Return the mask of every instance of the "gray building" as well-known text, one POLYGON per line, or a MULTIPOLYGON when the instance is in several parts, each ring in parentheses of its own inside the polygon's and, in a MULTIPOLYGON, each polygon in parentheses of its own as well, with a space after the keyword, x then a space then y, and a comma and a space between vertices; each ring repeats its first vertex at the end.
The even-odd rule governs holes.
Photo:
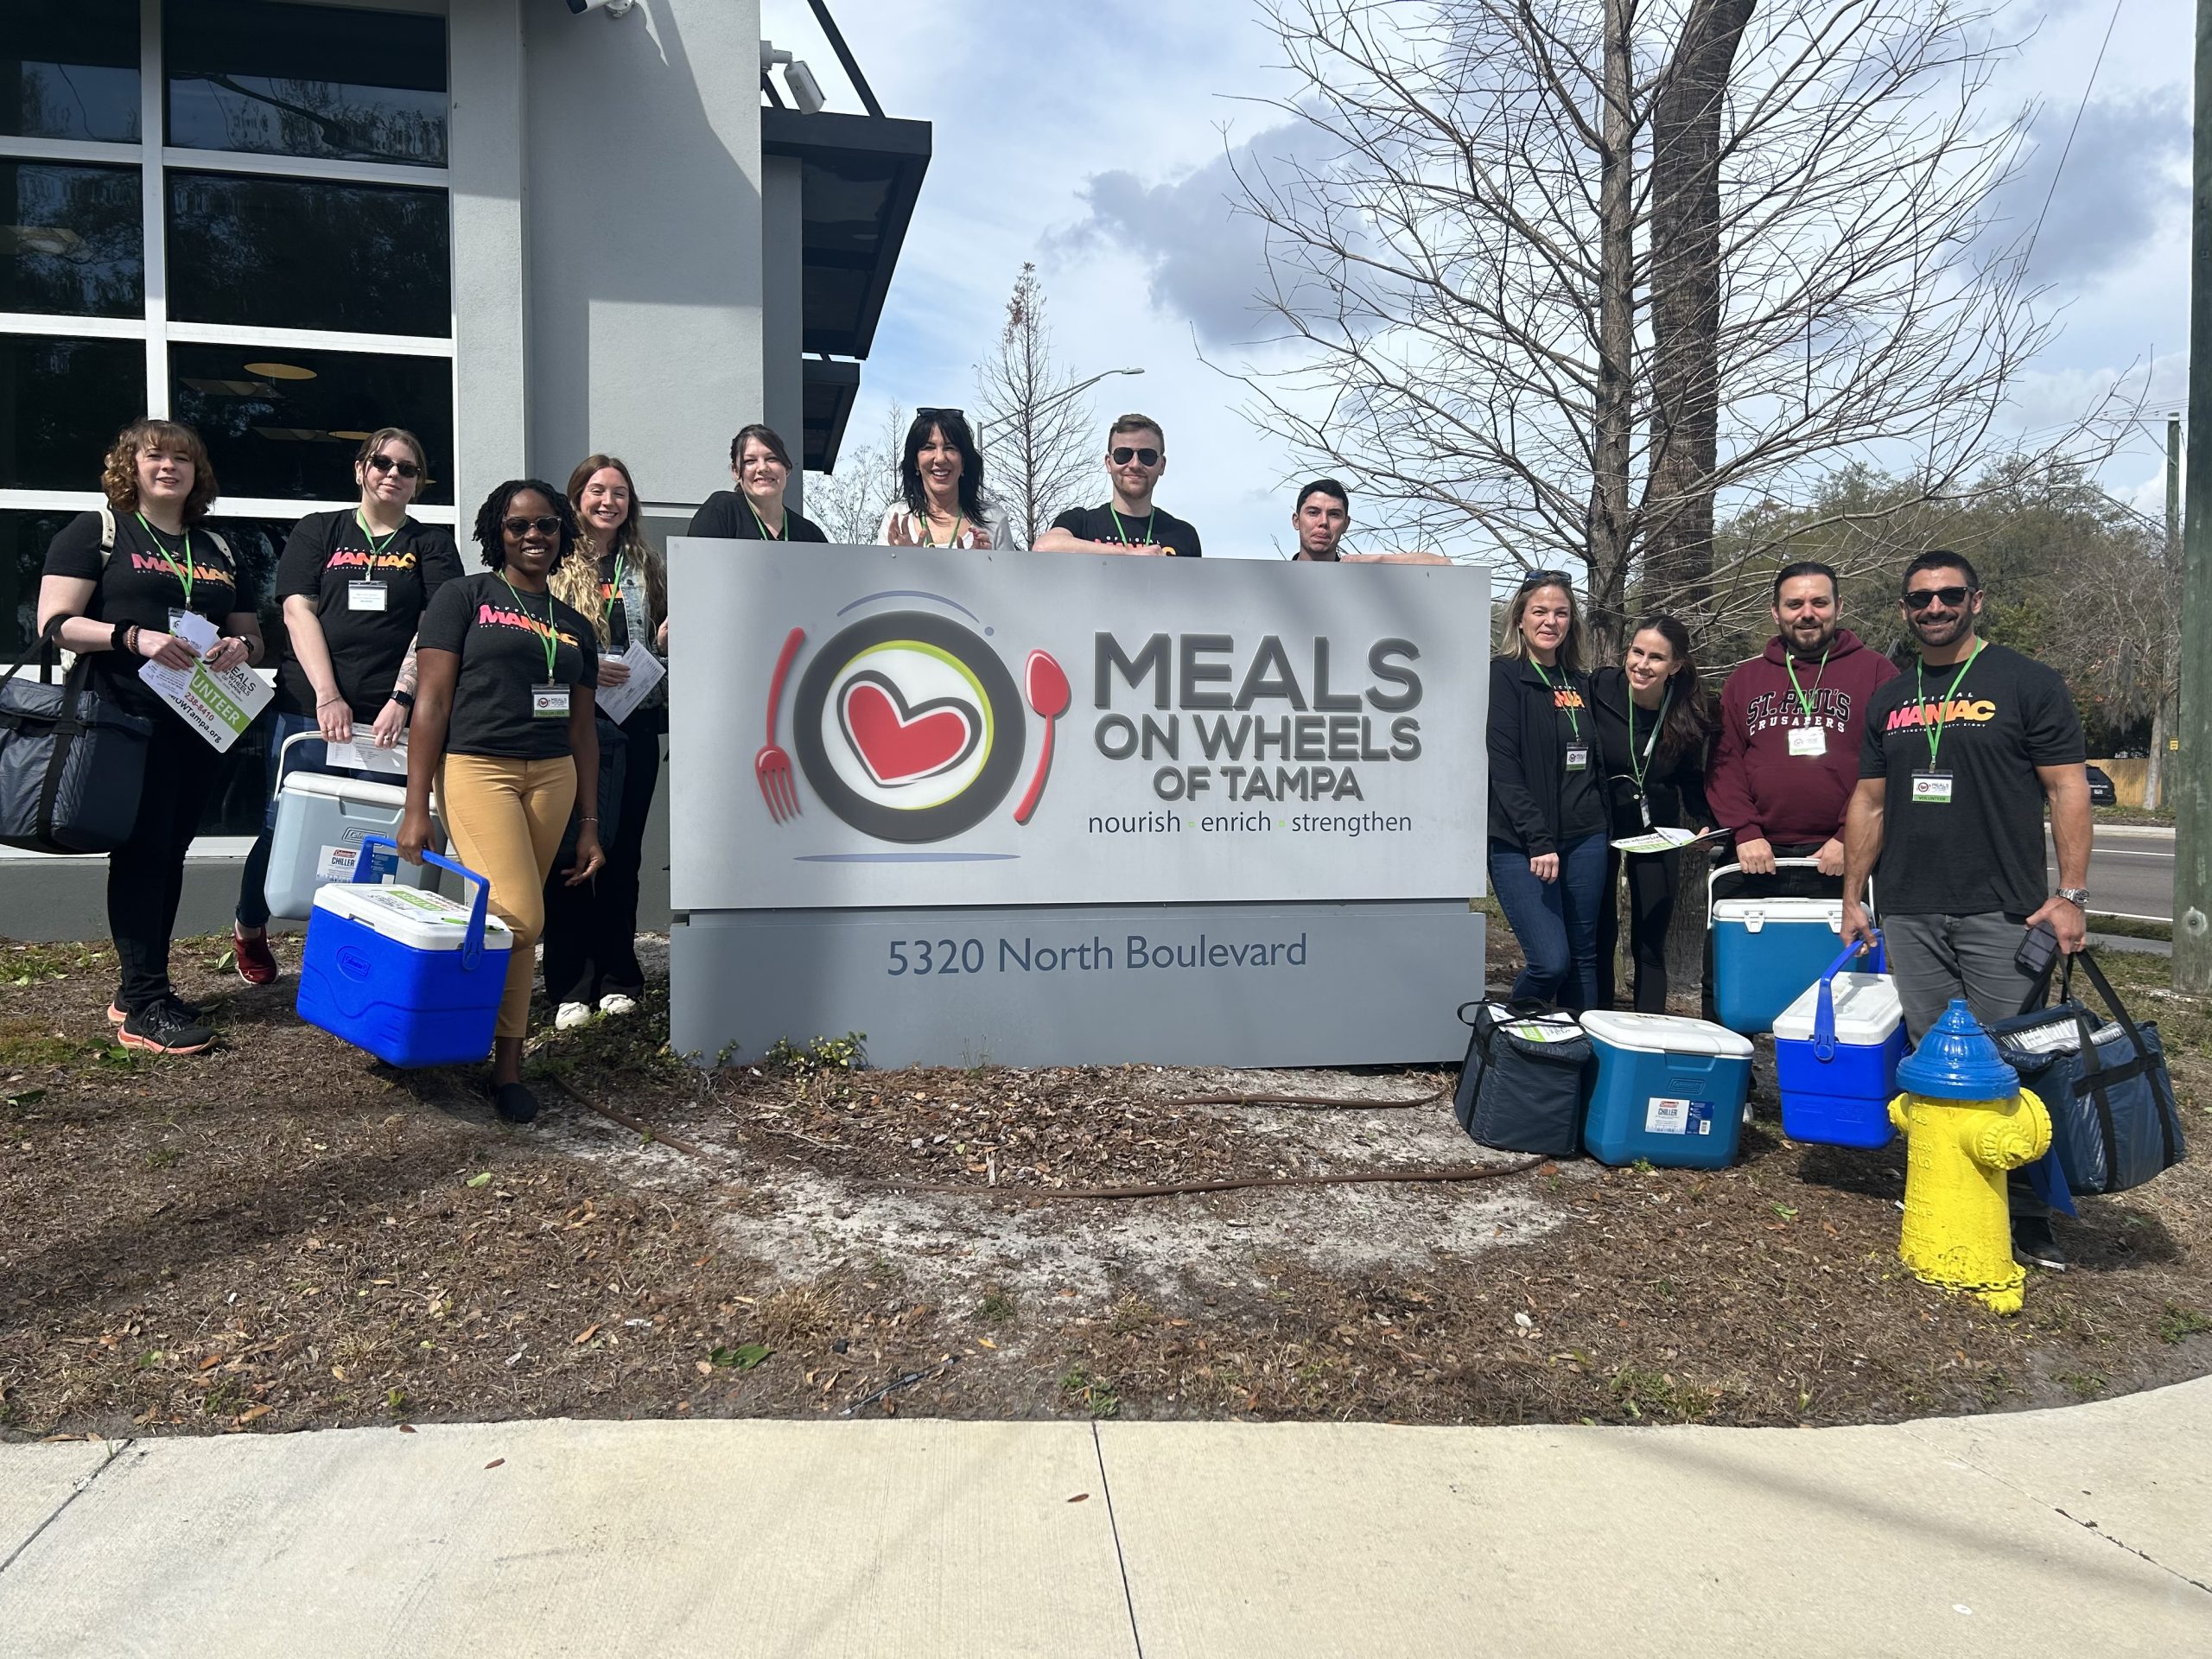
MULTIPOLYGON (((729 435, 753 419, 777 426, 815 471, 831 468, 930 152, 927 124, 885 117, 822 3, 801 57, 843 58, 863 108, 823 111, 807 73, 767 62, 756 0, 616 0, 580 13, 564 0, 0 0, 0 638, 10 659, 29 634, 46 542, 71 515, 99 505, 99 461, 117 429, 144 412, 188 421, 204 435, 223 491, 216 523, 263 588, 292 521, 352 501, 351 453, 367 430, 398 423, 424 437, 434 472, 416 516, 461 528, 490 486, 522 473, 562 481, 582 455, 608 450, 632 465, 658 537, 680 531, 696 504, 727 483, 729 435)), ((229 779, 207 824, 208 860, 259 823, 262 761, 252 734, 223 761, 229 779)), ((89 918, 40 925, 28 907, 23 860, 0 870, 0 933, 98 931, 97 865, 79 861, 63 886, 93 896, 89 918)), ((201 891, 221 883, 200 869, 187 925, 206 922, 201 891)))

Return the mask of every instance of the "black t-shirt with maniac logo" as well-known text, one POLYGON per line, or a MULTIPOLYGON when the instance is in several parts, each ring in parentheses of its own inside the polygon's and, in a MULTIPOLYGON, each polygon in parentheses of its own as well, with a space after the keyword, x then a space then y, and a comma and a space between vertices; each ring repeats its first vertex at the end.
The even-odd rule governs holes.
MULTIPOLYGON (((460 556, 451 531, 407 519, 387 543, 378 536, 375 551, 353 509, 313 514, 298 521, 278 562, 275 592, 278 602, 299 595, 314 600, 338 685, 357 721, 372 722, 382 711, 430 597, 442 584, 462 575, 460 556), (354 607, 352 583, 371 582, 382 590, 383 609, 354 607)), ((293 652, 287 628, 278 632, 281 652, 276 705, 279 712, 311 716, 317 702, 313 685, 293 652)))
POLYGON ((1199 535, 1193 525, 1157 508, 1144 515, 1120 514, 1118 523, 1111 502, 1097 507, 1070 509, 1054 519, 1052 526, 1085 540, 1134 545, 1150 543, 1169 548, 1174 556, 1197 557, 1202 554, 1199 535))
POLYGON ((586 617, 550 594, 512 588, 498 572, 485 572, 448 582, 438 588, 420 627, 420 647, 453 652, 461 657, 445 747, 449 753, 507 759, 554 759, 571 753, 567 720, 534 717, 531 688, 548 683, 545 643, 549 616, 556 639, 551 682, 575 688, 596 684, 598 654, 594 630, 586 617))
POLYGON ((1906 671, 1875 688, 1868 700, 1859 775, 1885 779, 1883 845, 1876 869, 1876 901, 1885 913, 1967 915, 1999 912, 2024 918, 2048 897, 2044 827, 2044 793, 2037 766, 2082 764, 2087 755, 2080 717, 2064 682, 2055 671, 2008 647, 1987 643, 1951 691, 1958 664, 1906 671), (1946 804, 1915 798, 1911 779, 1931 769, 1928 742, 1939 714, 1943 721, 1934 771, 1950 774, 1952 799, 1946 804))
MULTIPOLYGON (((100 515, 97 512, 81 514, 63 528, 49 543, 42 574, 94 582, 97 585, 84 615, 111 625, 122 622, 168 632, 171 609, 189 609, 219 626, 232 613, 252 608, 249 597, 239 592, 236 565, 213 532, 199 528, 175 537, 151 536, 132 514, 115 514, 116 536, 111 555, 102 569, 100 515), (192 579, 189 598, 181 575, 188 570, 192 579)), ((121 707, 143 716, 168 708, 138 677, 143 658, 104 650, 86 655, 91 686, 121 707)))

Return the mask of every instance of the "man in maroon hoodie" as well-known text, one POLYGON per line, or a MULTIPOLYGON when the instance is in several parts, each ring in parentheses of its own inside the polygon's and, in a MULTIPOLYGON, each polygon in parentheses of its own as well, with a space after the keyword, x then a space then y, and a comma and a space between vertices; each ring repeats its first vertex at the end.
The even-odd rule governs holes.
POLYGON ((1804 560, 1783 566, 1775 580, 1772 613, 1779 632, 1759 657, 1736 668, 1723 690, 1720 731, 1707 779, 1707 797, 1717 822, 1732 830, 1738 862, 1746 876, 1772 876, 1777 857, 1814 857, 1821 877, 1840 878, 1844 869, 1843 825, 1856 779, 1866 703, 1872 690, 1899 671, 1887 658, 1865 647, 1853 633, 1839 626, 1840 606, 1836 572, 1825 563, 1804 560))

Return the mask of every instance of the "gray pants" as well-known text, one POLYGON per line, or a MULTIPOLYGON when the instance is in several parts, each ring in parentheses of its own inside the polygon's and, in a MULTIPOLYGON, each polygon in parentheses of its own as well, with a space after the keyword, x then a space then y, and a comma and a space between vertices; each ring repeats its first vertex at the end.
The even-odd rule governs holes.
MULTIPOLYGON (((1999 1021, 2017 1015, 2036 981, 2016 965, 2015 957, 2024 939, 2024 918, 1993 912, 1969 915, 1920 914, 1903 915, 1884 912, 1879 919, 1890 969, 1897 984, 1909 1038, 1916 1046, 1942 1015, 1953 998, 1964 997, 1976 1022, 1987 1031, 1999 1021)), ((2032 1192, 2020 1172, 2014 1171, 2007 1184, 2013 1216, 2045 1216, 2048 1208, 2032 1192)))

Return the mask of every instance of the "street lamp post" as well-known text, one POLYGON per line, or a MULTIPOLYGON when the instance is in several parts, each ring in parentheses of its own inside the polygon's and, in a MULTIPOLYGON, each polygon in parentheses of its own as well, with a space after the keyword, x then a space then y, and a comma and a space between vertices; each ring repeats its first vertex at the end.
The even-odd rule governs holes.
MULTIPOLYGON (((1031 411, 1033 416, 1040 414, 1071 399, 1108 378, 1118 376, 1141 376, 1145 371, 1141 367, 1111 369, 1093 376, 1046 400, 1031 411)), ((1004 424, 1003 420, 997 422, 978 418, 976 429, 978 448, 984 447, 988 431, 994 424, 1004 424)))

